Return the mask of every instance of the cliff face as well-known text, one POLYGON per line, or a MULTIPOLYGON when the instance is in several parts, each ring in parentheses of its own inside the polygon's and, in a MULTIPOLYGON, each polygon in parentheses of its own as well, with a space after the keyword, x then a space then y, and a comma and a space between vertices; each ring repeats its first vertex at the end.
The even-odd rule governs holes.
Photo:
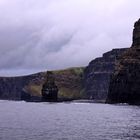
MULTIPOLYGON (((27 76, 19 77, 1 77, 0 80, 0 99, 16 100, 20 100, 35 101, 41 100, 42 92, 41 94, 42 88, 42 87, 46 79, 46 73, 48 72, 41 72, 43 73, 39 73, 27 76)), ((70 69, 63 70, 57 71, 52 71, 52 74, 53 72, 55 78, 55 82, 58 87, 59 92, 58 94, 58 98, 61 100, 67 100, 78 99, 82 98, 83 95, 81 94, 82 86, 82 76, 84 68, 72 68, 70 69)))
POLYGON ((133 36, 133 43, 131 48, 125 53, 124 54, 116 64, 116 66, 114 74, 112 75, 112 79, 110 83, 110 87, 108 96, 107 103, 123 103, 136 104, 140 104, 140 20, 139 20, 135 23, 134 27, 133 36))
POLYGON ((0 99, 16 100, 21 100, 23 97, 23 101, 25 99, 29 100, 32 97, 30 96, 35 96, 33 95, 28 93, 27 89, 26 91, 26 86, 30 84, 30 82, 35 81, 40 81, 41 83, 42 79, 42 78, 44 74, 43 73, 39 73, 37 74, 29 75, 29 76, 13 77, 0 77, 0 99))
POLYGON ((70 69, 58 71, 53 71, 53 73, 55 76, 55 82, 59 90, 58 94, 58 98, 61 99, 65 100, 78 99, 83 99, 84 97, 82 82, 83 82, 83 74, 84 68, 70 68, 70 69))
POLYGON ((125 49, 114 49, 111 51, 104 54, 103 53, 103 57, 97 58, 89 63, 89 64, 86 68, 84 72, 84 82, 85 92, 87 96, 87 98, 91 98, 97 100, 103 100, 105 101, 107 97, 109 85, 110 79, 110 77, 114 70, 115 66, 115 62, 127 49, 123 48, 125 49))

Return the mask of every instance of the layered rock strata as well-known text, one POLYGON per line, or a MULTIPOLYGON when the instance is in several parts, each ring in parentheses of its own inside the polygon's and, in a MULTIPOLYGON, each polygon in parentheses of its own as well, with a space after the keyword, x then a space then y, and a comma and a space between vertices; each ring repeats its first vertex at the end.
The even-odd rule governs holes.
POLYGON ((139 20, 135 23, 133 33, 133 41, 132 46, 120 59, 116 64, 116 66, 114 74, 112 76, 110 84, 109 92, 108 96, 107 103, 123 103, 136 104, 140 104, 140 20, 139 20))
POLYGON ((113 50, 108 52, 104 54, 103 55, 102 57, 98 58, 97 58, 89 63, 89 64, 86 68, 84 72, 84 82, 85 92, 87 96, 88 99, 100 100, 104 100, 105 101, 107 97, 110 80, 110 77, 113 72, 115 68, 115 63, 118 58, 128 49, 124 48, 122 49, 113 49, 113 50))

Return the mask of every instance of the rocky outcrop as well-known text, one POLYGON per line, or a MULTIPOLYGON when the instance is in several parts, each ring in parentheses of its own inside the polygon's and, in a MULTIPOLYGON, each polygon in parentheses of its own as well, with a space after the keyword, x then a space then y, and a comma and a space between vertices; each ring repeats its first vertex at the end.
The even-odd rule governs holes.
MULTIPOLYGON (((43 72, 39 73, 31 75, 19 77, 1 77, 0 80, 0 99, 13 100, 17 100, 36 101, 41 101, 42 95, 42 87, 46 80, 46 73, 48 72, 43 72)), ((68 100, 79 99, 83 98, 82 85, 82 77, 84 68, 80 67, 81 68, 71 68, 63 70, 53 71, 52 72, 54 76, 56 85, 57 86, 59 91, 58 94, 58 99, 63 101, 64 100, 68 100)))
POLYGON ((116 64, 116 66, 114 74, 112 76, 110 84, 109 92, 108 96, 107 103, 123 103, 136 104, 140 104, 140 20, 139 20, 135 23, 133 33, 133 41, 132 46, 119 60, 116 64))
POLYGON ((44 84, 43 83, 42 92, 42 101, 50 101, 48 102, 53 101, 54 102, 55 100, 55 103, 58 99, 57 100, 58 96, 58 88, 55 83, 55 78, 53 73, 48 71, 46 75, 46 80, 44 84))
POLYGON ((89 63, 89 65, 85 68, 84 75, 84 82, 85 92, 87 96, 88 99, 100 100, 104 100, 105 101, 107 97, 110 80, 110 77, 114 70, 115 66, 115 61, 128 49, 124 48, 122 49, 114 49, 111 51, 104 54, 103 53, 103 57, 97 58, 89 63))

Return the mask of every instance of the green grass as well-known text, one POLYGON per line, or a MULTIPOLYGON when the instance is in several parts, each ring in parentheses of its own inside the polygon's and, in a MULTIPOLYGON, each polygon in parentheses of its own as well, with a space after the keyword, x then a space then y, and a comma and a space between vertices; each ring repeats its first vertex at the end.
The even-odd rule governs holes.
MULTIPOLYGON (((60 70, 58 70, 52 71, 57 78, 56 79, 56 84, 58 85, 59 89, 58 97, 62 99, 79 99, 83 97, 83 93, 81 87, 81 81, 84 69, 83 67, 77 67, 75 68, 71 68, 60 70), (73 82, 73 83, 70 82, 74 81, 73 82)), ((39 81, 31 82, 25 87, 25 90, 29 93, 34 96, 41 96, 41 92, 42 86, 44 82, 43 80, 38 82, 39 81)), ((46 75, 46 72, 45 71, 43 77, 47 76, 46 75)))

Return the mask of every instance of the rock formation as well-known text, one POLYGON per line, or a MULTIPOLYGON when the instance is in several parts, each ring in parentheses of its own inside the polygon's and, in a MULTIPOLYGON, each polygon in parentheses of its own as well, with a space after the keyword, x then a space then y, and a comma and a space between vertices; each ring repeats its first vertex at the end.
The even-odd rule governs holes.
MULTIPOLYGON (((42 87, 45 82, 46 78, 46 73, 48 72, 40 72, 42 73, 33 74, 33 75, 14 77, 0 77, 0 99, 11 100, 16 100, 35 101, 41 101, 42 93, 42 87)), ((83 98, 82 89, 82 77, 84 68, 81 67, 77 68, 71 68, 62 70, 52 71, 52 72, 54 76, 56 85, 57 85, 59 90, 58 95, 58 99, 63 101, 68 100, 79 99, 83 98)))
POLYGON ((109 92, 108 96, 107 103, 123 103, 136 104, 140 104, 140 20, 139 20, 135 23, 133 33, 133 41, 132 46, 119 60, 116 64, 116 66, 114 74, 112 76, 110 84, 109 92))
POLYGON ((109 85, 110 79, 110 77, 114 70, 115 66, 115 62, 119 57, 120 56, 128 49, 123 48, 125 49, 114 49, 111 51, 104 54, 103 53, 103 57, 97 58, 89 63, 89 64, 86 68, 84 72, 84 82, 85 92, 87 96, 88 99, 102 100, 105 101, 107 97, 109 85))
POLYGON ((58 95, 58 88, 55 83, 55 78, 53 73, 48 71, 46 75, 46 80, 44 84, 43 83, 42 92, 42 100, 45 101, 57 101, 58 95))

